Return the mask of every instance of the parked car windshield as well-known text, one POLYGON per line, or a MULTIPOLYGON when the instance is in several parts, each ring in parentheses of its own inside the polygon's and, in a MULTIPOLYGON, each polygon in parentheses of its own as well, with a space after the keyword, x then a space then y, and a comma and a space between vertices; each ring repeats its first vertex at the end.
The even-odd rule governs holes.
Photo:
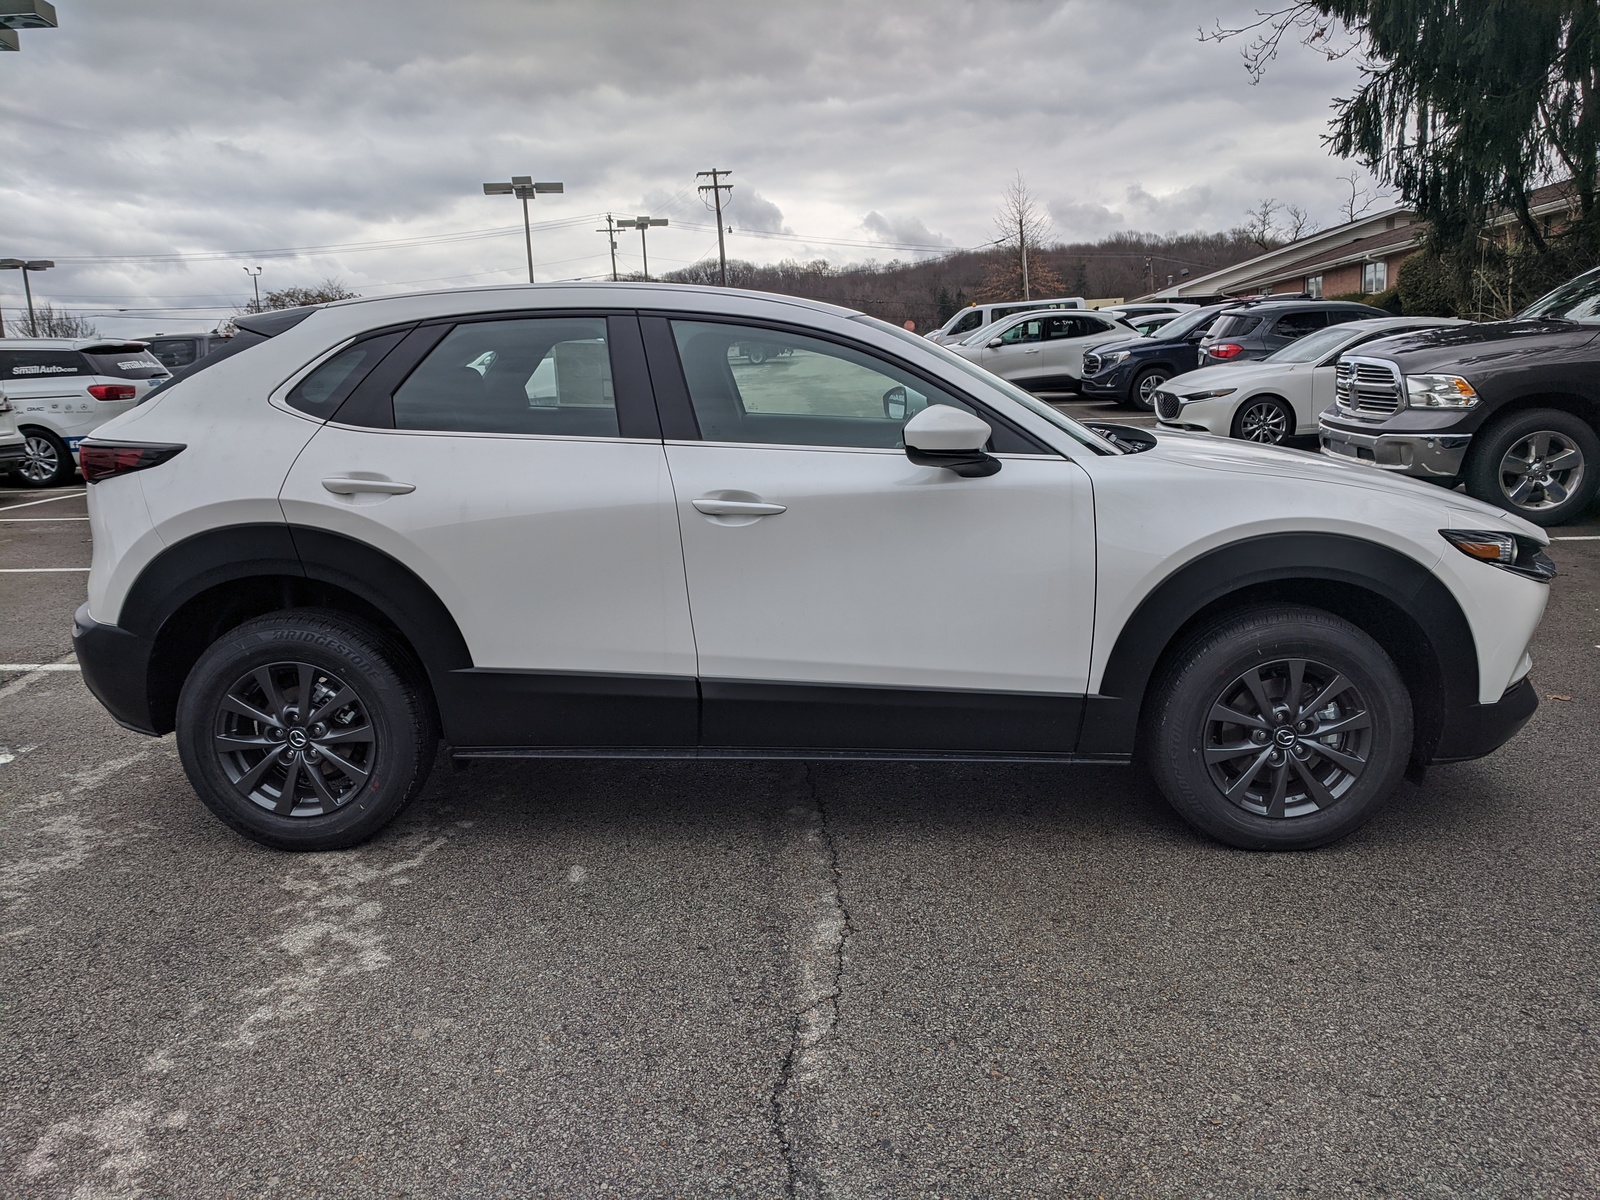
POLYGON ((1600 268, 1585 273, 1555 289, 1518 314, 1519 319, 1549 317, 1584 323, 1600 324, 1600 268))
POLYGON ((1308 362, 1316 360, 1333 351, 1359 335, 1345 325, 1325 328, 1303 337, 1267 356, 1264 361, 1286 363, 1308 362))
POLYGON ((1202 309, 1180 314, 1155 333, 1162 341, 1182 339, 1197 330, 1204 328, 1217 318, 1216 310, 1202 309))
POLYGON ((932 343, 893 324, 865 314, 857 314, 852 319, 872 326, 920 348, 934 353, 949 365, 989 387, 997 388, 1083 445, 1103 455, 1117 455, 1124 453, 1107 439, 1023 390, 961 357, 943 345, 932 343))

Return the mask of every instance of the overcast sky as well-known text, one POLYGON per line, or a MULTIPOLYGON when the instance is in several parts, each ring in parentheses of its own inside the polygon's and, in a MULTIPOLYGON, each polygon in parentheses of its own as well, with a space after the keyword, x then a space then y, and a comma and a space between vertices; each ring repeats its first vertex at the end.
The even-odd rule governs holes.
MULTIPOLYGON (((1321 146, 1332 98, 1354 90, 1358 67, 1295 47, 1253 88, 1240 62, 1240 43, 1201 44, 1198 27, 1250 19, 1256 5, 1225 0, 1065 0, 1061 3, 892 2, 536 3, 529 0, 57 0, 60 29, 22 33, 23 52, 0 55, 0 257, 54 258, 59 268, 33 277, 37 296, 91 314, 107 334, 208 327, 250 296, 245 266, 261 266, 263 288, 312 283, 332 274, 363 294, 517 281, 525 276, 520 207, 512 197, 484 197, 481 183, 518 174, 565 182, 566 192, 534 203, 534 264, 540 281, 608 275, 603 214, 659 216, 672 223, 650 233, 650 269, 659 273, 716 254, 715 220, 695 192, 697 170, 732 169, 730 258, 883 260, 987 242, 1001 191, 1019 170, 1064 239, 1094 238, 1123 228, 1160 232, 1231 228, 1261 196, 1300 204, 1325 225, 1338 221, 1338 176, 1350 170, 1321 146)), ((13 315, 21 299, 19 272, 0 272, 0 303, 13 315)), ((619 236, 620 269, 639 269, 639 236, 619 236)))

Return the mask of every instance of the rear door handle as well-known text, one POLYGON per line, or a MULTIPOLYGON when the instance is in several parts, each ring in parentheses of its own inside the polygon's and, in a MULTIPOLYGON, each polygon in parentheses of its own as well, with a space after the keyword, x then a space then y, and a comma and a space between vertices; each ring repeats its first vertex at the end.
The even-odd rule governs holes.
POLYGON ((786 505, 756 501, 749 501, 726 499, 715 497, 703 497, 690 501, 695 509, 705 515, 721 516, 741 515, 756 516, 777 515, 786 511, 786 505))
POLYGON ((343 477, 328 477, 320 481, 325 490, 338 495, 351 495, 365 493, 396 495, 408 494, 415 491, 415 484, 387 480, 343 477))

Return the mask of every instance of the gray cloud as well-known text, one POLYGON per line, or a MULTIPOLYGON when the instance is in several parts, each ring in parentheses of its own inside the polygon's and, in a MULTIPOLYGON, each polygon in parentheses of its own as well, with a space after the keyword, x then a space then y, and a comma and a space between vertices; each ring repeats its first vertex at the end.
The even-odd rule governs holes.
MULTIPOLYGON (((109 333, 206 324, 248 295, 247 259, 70 261, 340 245, 261 261, 264 287, 308 283, 332 273, 364 293, 517 280, 523 272, 519 205, 481 194, 481 182, 524 172, 567 185, 534 205, 534 250, 539 278, 598 277, 610 269, 599 217, 638 206, 673 223, 650 234, 651 269, 666 270, 715 253, 715 224, 695 190, 698 169, 733 168, 732 225, 728 253, 760 262, 789 257, 867 258, 883 242, 975 245, 988 240, 999 195, 1018 169, 1048 206, 1061 237, 1089 237, 1118 228, 1227 228, 1261 195, 1301 204, 1326 224, 1336 218, 1338 164, 1320 146, 1330 97, 1351 91, 1357 65, 1288 50, 1260 88, 1249 87, 1235 47, 1198 43, 1193 6, 1178 0, 966 4, 955 0, 787 5, 608 3, 600 20, 593 4, 467 0, 442 20, 425 0, 278 0, 270 5, 61 0, 61 28, 25 36, 23 53, 8 55, 0 111, 0 255, 55 258, 62 266, 35 280, 42 295, 74 308, 169 310, 100 323, 109 333)), ((1205 17, 1250 18, 1253 0, 1214 0, 1205 17)), ((15 274, 0 275, 0 304, 20 300, 15 274)))

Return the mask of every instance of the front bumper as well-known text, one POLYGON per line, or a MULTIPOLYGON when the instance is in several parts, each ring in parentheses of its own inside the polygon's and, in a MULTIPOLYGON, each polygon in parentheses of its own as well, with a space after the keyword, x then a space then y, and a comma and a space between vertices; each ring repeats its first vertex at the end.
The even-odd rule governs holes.
POLYGON ((1454 478, 1459 475, 1473 435, 1440 433, 1368 434, 1337 427, 1324 421, 1319 424, 1319 443, 1323 454, 1330 457, 1356 460, 1381 469, 1416 477, 1454 478))
POLYGON ((1095 376, 1083 378, 1080 382, 1080 391, 1082 395, 1096 398, 1122 400, 1127 397, 1132 373, 1129 369, 1120 367, 1114 370, 1095 376))
POLYGON ((1499 701, 1489 704, 1470 704, 1446 710, 1438 742, 1427 758, 1427 765, 1457 762, 1483 757, 1505 744, 1521 729, 1538 707, 1537 693, 1527 677, 1506 690, 1499 701))
POLYGON ((161 735, 152 716, 148 688, 149 669, 152 647, 148 641, 117 626, 104 624, 92 619, 86 602, 74 613, 73 644, 85 684, 118 724, 133 731, 153 736, 161 735))

